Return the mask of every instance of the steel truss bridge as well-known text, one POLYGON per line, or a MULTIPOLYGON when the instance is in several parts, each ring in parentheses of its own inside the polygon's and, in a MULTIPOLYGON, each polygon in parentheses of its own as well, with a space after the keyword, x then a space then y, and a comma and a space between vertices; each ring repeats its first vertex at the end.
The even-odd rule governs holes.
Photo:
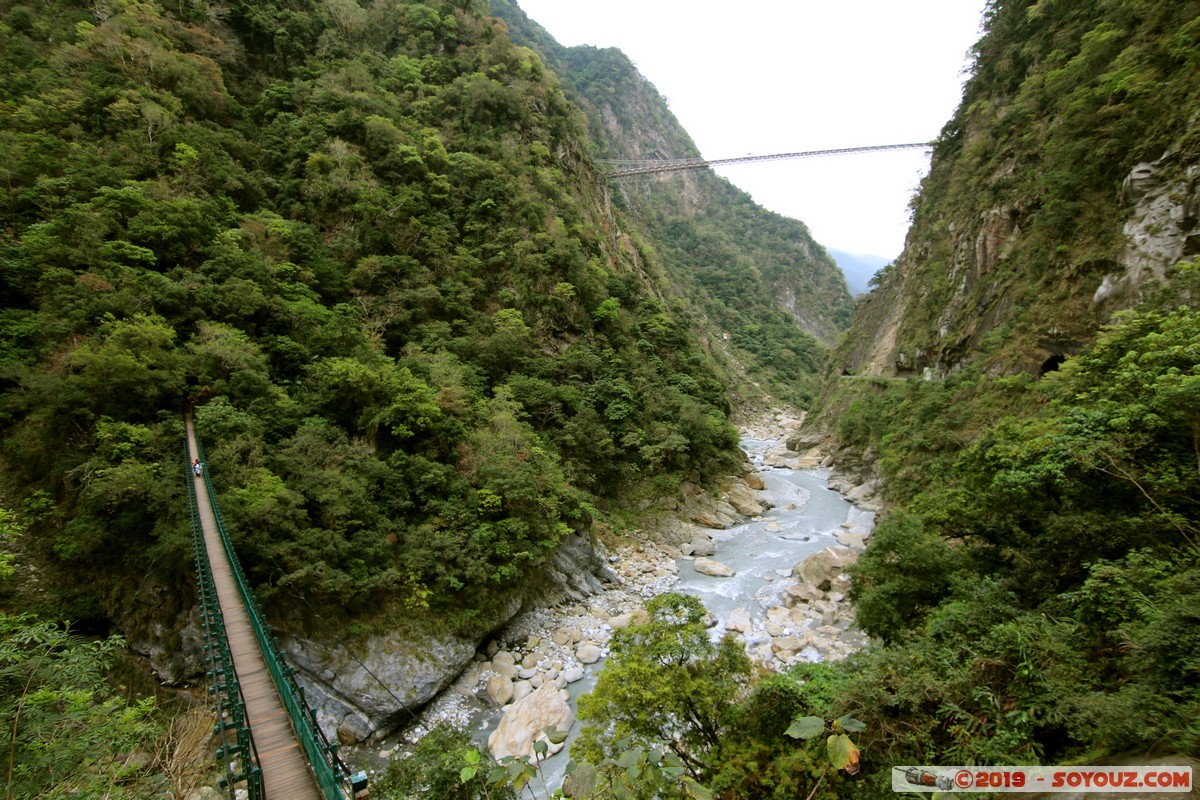
POLYGON ((220 784, 231 800, 239 796, 254 800, 349 800, 366 791, 366 776, 362 773, 353 774, 337 754, 337 745, 326 741, 291 667, 284 660, 278 644, 244 576, 222 518, 206 468, 197 476, 191 466, 194 459, 206 463, 189 413, 185 416, 187 439, 184 456, 187 467, 195 566, 205 640, 205 665, 215 716, 216 755, 224 769, 220 784))
POLYGON ((598 163, 608 167, 607 178, 617 178, 746 163, 786 160, 887 151, 919 149, 932 149, 932 143, 904 143, 894 144, 803 151, 799 152, 708 160, 700 158, 637 161, 633 160, 602 160, 598 163))

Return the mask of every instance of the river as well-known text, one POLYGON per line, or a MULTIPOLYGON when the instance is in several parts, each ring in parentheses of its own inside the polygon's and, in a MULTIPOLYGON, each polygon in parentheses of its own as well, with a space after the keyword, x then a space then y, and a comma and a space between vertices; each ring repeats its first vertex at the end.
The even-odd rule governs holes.
MULTIPOLYGON (((491 650, 508 649, 520 663, 522 654, 538 653, 546 679, 560 675, 571 659, 572 641, 564 648, 546 648, 554 635, 570 629, 586 640, 605 644, 618 615, 661 591, 680 591, 698 596, 716 619, 712 635, 719 638, 736 608, 746 611, 752 622, 741 634, 749 649, 770 655, 771 634, 780 634, 778 610, 786 610, 784 595, 795 565, 809 556, 838 543, 837 536, 849 529, 869 535, 875 515, 860 509, 828 487, 829 469, 793 469, 763 465, 768 454, 782 449, 781 438, 744 438, 740 443, 765 484, 758 495, 769 508, 762 515, 729 529, 706 529, 717 549, 711 558, 735 570, 733 577, 714 577, 696 572, 694 558, 685 556, 655 564, 652 560, 631 570, 641 582, 624 581, 585 606, 577 605, 560 610, 549 609, 519 616, 498 638, 491 650)), ((422 715, 426 725, 444 719, 470 729, 482 750, 500 721, 501 711, 489 702, 482 688, 488 675, 488 663, 477 664, 422 715)), ((548 795, 559 786, 569 757, 569 744, 581 725, 574 724, 565 750, 543 761, 548 795)), ((862 645, 862 640, 852 629, 832 653, 810 646, 793 657, 809 660, 836 657, 862 645)), ((566 685, 572 710, 577 698, 593 688, 604 658, 584 669, 583 677, 566 685)), ((831 620, 827 610, 825 636, 837 636, 838 630, 850 627, 848 615, 831 620)), ((371 766, 381 767, 384 760, 399 756, 404 746, 394 740, 371 766)), ((620 567, 645 553, 619 552, 612 559, 620 567)), ((786 629, 787 634, 822 624, 820 618, 786 629)))

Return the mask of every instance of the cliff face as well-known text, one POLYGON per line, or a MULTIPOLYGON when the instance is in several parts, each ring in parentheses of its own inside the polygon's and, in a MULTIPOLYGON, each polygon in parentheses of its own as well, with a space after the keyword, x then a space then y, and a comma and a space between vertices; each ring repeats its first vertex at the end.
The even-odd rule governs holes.
POLYGON ((1198 3, 1131 3, 1033 2, 992 2, 962 104, 936 144, 931 171, 914 202, 914 220, 901 258, 877 279, 877 288, 860 303, 851 332, 836 356, 835 369, 850 374, 944 376, 973 361, 992 374, 1045 371, 1079 350, 1116 311, 1136 305, 1155 283, 1169 280, 1173 265, 1200 252, 1199 188, 1200 142, 1194 114, 1200 97, 1197 62, 1187 55, 1198 36, 1198 3))
MULTIPOLYGON (((853 304, 843 276, 831 257, 812 238, 804 224, 761 208, 746 194, 706 169, 621 179, 608 184, 612 202, 640 226, 668 276, 702 313, 696 322, 698 331, 716 353, 727 353, 776 394, 804 404, 815 385, 812 376, 823 364, 823 345, 832 345, 849 324, 853 304)), ((700 157, 697 147, 670 111, 663 97, 620 51, 587 46, 563 48, 509 0, 496 0, 490 6, 506 23, 513 39, 536 49, 564 82, 564 90, 585 109, 598 159, 633 161, 700 157)), ((730 377, 735 393, 752 391, 749 383, 730 377)))

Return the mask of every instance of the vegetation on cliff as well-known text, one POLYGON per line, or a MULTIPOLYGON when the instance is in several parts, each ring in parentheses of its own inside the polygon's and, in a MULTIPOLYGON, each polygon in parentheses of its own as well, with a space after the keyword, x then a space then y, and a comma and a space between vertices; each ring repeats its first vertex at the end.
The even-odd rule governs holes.
POLYGON ((428 605, 466 621, 492 591, 507 591, 564 536, 585 528, 619 497, 673 488, 684 475, 703 483, 737 457, 727 398, 713 363, 690 331, 688 303, 674 291, 653 254, 606 212, 581 117, 534 52, 514 45, 481 3, 471 1, 359 5, 338 0, 211 5, 121 1, 43 9, 7 3, 2 27, 3 81, 0 277, 5 303, 0 320, 4 493, 30 526, 22 547, 41 576, 32 603, 82 621, 138 620, 137 588, 147 574, 165 585, 185 585, 189 565, 186 514, 179 473, 182 405, 192 401, 227 517, 250 576, 269 605, 278 596, 357 614, 428 605))
POLYGON ((877 288, 858 308, 859 319, 838 356, 838 368, 854 373, 920 374, 927 368, 940 377, 971 362, 993 375, 1018 370, 1036 372, 1046 360, 1076 353, 1089 342, 1114 310, 1140 302, 1136 273, 1166 269, 1174 259, 1196 255, 1194 221, 1183 198, 1195 193, 1194 165, 1200 157, 1200 141, 1195 120, 1200 82, 1200 6, 1196 2, 1025 0, 987 4, 984 35, 974 50, 974 65, 961 104, 936 141, 931 171, 913 201, 913 221, 904 255, 875 278, 877 288), (1180 242, 1152 245, 1146 256, 1153 269, 1140 268, 1124 224, 1133 217, 1139 192, 1127 179, 1138 164, 1155 164, 1153 181, 1166 189, 1161 212, 1135 233, 1144 240, 1169 233, 1168 195, 1179 201, 1180 242))
MULTIPOLYGON (((0 765, 6 798, 89 796, 133 798, 184 786, 197 770, 171 760, 178 752, 152 696, 129 703, 124 686, 114 686, 112 667, 121 659, 124 642, 118 637, 93 642, 71 631, 69 627, 26 613, 10 613, 0 607, 0 692, 6 701, 0 705, 0 725, 7 739, 0 765), (146 768, 154 762, 152 774, 146 768)), ((7 551, 23 532, 11 511, 0 511, 0 590, 7 590, 14 573, 13 556, 7 551)))
POLYGON ((1200 284, 1187 223, 1147 233, 1179 239, 1160 249, 1158 270, 1140 269, 1124 226, 1138 211, 1123 182, 1136 164, 1156 160, 1162 184, 1178 187, 1164 201, 1185 215, 1200 155, 1195 134, 1200 40, 1196 3, 1121 1, 1102 3, 992 1, 962 105, 943 133, 919 195, 905 255, 879 277, 839 355, 838 366, 863 375, 831 377, 818 404, 845 455, 863 456, 880 472, 889 509, 854 572, 853 596, 861 625, 881 642, 849 663, 829 714, 850 711, 868 724, 861 737, 866 791, 887 786, 889 763, 1008 764, 1099 763, 1118 753, 1193 753, 1200 747, 1198 645, 1200 594, 1200 461, 1200 284), (933 380, 893 378, 927 367, 933 380), (1096 292, 1103 286, 1124 286, 1124 292, 1096 292))
MULTIPOLYGON (((853 305, 842 273, 824 249, 814 241, 804 223, 761 209, 746 193, 707 170, 623 179, 610 183, 611 199, 641 225, 672 281, 691 302, 697 316, 692 324, 725 364, 728 388, 739 402, 760 403, 763 389, 777 400, 806 408, 817 391, 817 376, 825 360, 822 344, 831 345, 849 324, 853 305), (737 377, 747 373, 762 389, 737 377)), ((492 0, 493 11, 507 22, 513 38, 537 50, 563 81, 565 91, 586 113, 592 138, 602 158, 622 160, 699 158, 695 144, 670 111, 666 101, 620 50, 588 46, 562 47, 509 0, 492 0)))
POLYGON ((975 376, 962 376, 942 387, 914 382, 882 389, 857 403, 843 430, 849 442, 876 447, 888 466, 894 509, 886 516, 852 574, 858 619, 866 631, 886 643, 863 654, 852 666, 841 702, 869 724, 862 740, 870 761, 881 764, 922 756, 931 763, 1054 764, 1130 751, 1195 753, 1200 744, 1200 676, 1195 656, 1200 640, 1200 520, 1194 499, 1200 492, 1197 443, 1200 439, 1200 311, 1193 304, 1133 312, 1104 333, 1095 346, 1037 385, 1017 378, 998 388, 975 376), (969 425, 958 425, 936 440, 921 433, 932 422, 946 424, 966 406, 969 425), (988 427, 968 433, 996 399, 1010 401, 1009 411, 989 417, 988 427))

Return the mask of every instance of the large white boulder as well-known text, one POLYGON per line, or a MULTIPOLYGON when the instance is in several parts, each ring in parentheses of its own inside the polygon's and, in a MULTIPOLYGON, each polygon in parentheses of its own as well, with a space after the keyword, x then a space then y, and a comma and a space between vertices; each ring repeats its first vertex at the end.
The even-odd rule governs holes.
POLYGON ((578 647, 576 651, 576 657, 581 664, 592 664, 598 662, 602 654, 600 648, 596 645, 590 642, 585 642, 578 647))
POLYGON ((748 611, 744 608, 739 607, 733 610, 730 614, 726 622, 726 630, 744 633, 751 632, 753 625, 752 620, 748 611))
MULTIPOLYGON (((541 688, 507 707, 496 730, 489 736, 488 745, 493 757, 498 760, 510 756, 528 758, 533 755, 533 743, 539 738, 544 738, 543 731, 548 728, 563 732, 568 732, 575 722, 575 713, 567 703, 566 691, 556 688, 552 682, 545 682, 541 688)), ((563 745, 550 744, 548 754, 553 754, 561 750, 563 745)))
POLYGON ((759 498, 755 496, 753 490, 744 482, 739 481, 729 487, 726 494, 728 501, 739 513, 753 518, 763 513, 765 507, 759 498))
POLYGON ((486 692, 488 696, 497 707, 502 707, 513 699, 513 682, 510 678, 500 674, 496 674, 489 678, 486 685, 486 692))
POLYGON ((823 591, 827 591, 829 587, 821 587, 827 582, 831 584, 834 579, 841 575, 845 567, 857 560, 857 553, 848 547, 828 547, 812 555, 795 565, 794 575, 802 581, 809 583, 823 591))
POLYGON ((716 577, 731 577, 736 574, 734 570, 726 565, 709 558, 696 558, 693 565, 698 573, 716 577))

